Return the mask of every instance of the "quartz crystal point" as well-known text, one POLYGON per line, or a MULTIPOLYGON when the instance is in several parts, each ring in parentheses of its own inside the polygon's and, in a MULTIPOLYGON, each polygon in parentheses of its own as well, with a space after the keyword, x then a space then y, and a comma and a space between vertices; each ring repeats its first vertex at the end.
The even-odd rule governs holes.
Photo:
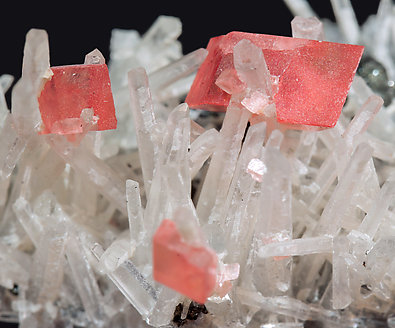
POLYGON ((348 271, 347 260, 347 255, 349 247, 347 237, 343 236, 339 236, 334 238, 333 243, 333 258, 332 262, 333 266, 332 285, 333 290, 332 294, 333 296, 333 309, 344 309, 351 303, 352 299, 350 293, 350 281, 349 283, 350 276, 348 271))
POLYGON ((191 143, 189 156, 190 166, 190 170, 191 178, 194 178, 203 165, 206 160, 208 159, 215 149, 216 145, 218 141, 219 135, 218 131, 215 129, 211 129, 206 131, 198 137, 191 143))
POLYGON ((43 305, 48 302, 54 301, 59 295, 63 278, 64 256, 65 246, 67 235, 60 223, 58 226, 52 229, 48 229, 42 237, 38 246, 34 254, 34 258, 29 288, 27 292, 27 296, 29 301, 43 305))
POLYGON ((48 36, 45 30, 32 29, 27 33, 24 51, 22 77, 15 86, 12 91, 12 111, 18 132, 24 136, 31 134, 37 129, 41 121, 40 119, 39 106, 37 98, 40 93, 45 82, 50 79, 53 73, 50 69, 49 62, 49 51, 48 36))
POLYGON ((382 223, 389 206, 394 203, 395 195, 395 181, 393 176, 387 180, 383 185, 380 190, 374 203, 370 210, 364 218, 359 227, 358 230, 373 239, 377 232, 381 223, 382 223))
POLYGON ((146 230, 144 226, 143 213, 143 209, 141 203, 140 190, 138 182, 131 180, 126 180, 126 191, 127 207, 129 223, 130 236, 130 240, 138 244, 143 240, 146 233, 146 230))
POLYGON ((161 220, 167 217, 173 216, 175 210, 181 207, 189 208, 193 206, 190 196, 191 184, 188 151, 190 139, 190 124, 189 109, 186 104, 181 104, 174 109, 169 115, 166 126, 166 130, 157 160, 151 188, 144 216, 145 225, 148 231, 148 236, 152 237, 157 228, 160 224, 161 220))
POLYGON ((347 42, 354 44, 358 42, 360 33, 358 23, 353 9, 350 0, 331 0, 332 7, 337 21, 340 29, 347 42))
POLYGON ((98 158, 88 150, 82 144, 76 147, 69 143, 61 136, 52 135, 47 137, 47 142, 57 154, 72 166, 75 170, 89 179, 105 197, 106 197, 123 213, 127 214, 126 201, 125 184, 116 172, 103 161, 98 158))
POLYGON ((361 143, 356 149, 351 158, 348 166, 344 174, 344 178, 341 179, 326 206, 317 225, 315 230, 317 234, 324 234, 332 236, 336 235, 342 226, 344 218, 346 217, 347 212, 346 212, 348 204, 344 199, 350 198, 360 185, 360 176, 363 172, 368 162, 371 158, 372 152, 373 151, 371 147, 365 143, 361 143))
POLYGON ((145 189, 149 194, 154 169, 154 165, 159 149, 159 145, 155 138, 155 129, 157 125, 154 113, 151 93, 149 87, 147 74, 143 68, 138 68, 128 72, 128 77, 130 92, 131 107, 138 145, 140 149, 139 155, 141 163, 145 189))
POLYGON ((181 22, 177 17, 160 16, 147 32, 141 36, 137 30, 129 30, 113 29, 111 36, 109 69, 118 122, 116 130, 107 132, 108 136, 106 143, 110 151, 115 152, 116 148, 125 149, 132 149, 137 146, 135 130, 130 128, 134 123, 129 101, 128 78, 127 72, 142 66, 149 75, 153 74, 153 85, 156 85, 155 96, 158 112, 164 112, 164 117, 168 111, 159 101, 165 100, 173 103, 174 99, 185 96, 192 82, 191 79, 196 71, 200 56, 192 56, 192 61, 181 59, 182 51, 180 43, 177 39, 180 33, 181 22), (167 73, 176 71, 181 74, 178 79, 167 73), (193 73, 185 64, 195 66, 193 73), (179 65, 171 65, 180 58, 179 65), (191 72, 190 76, 184 76, 185 72, 191 72))
MULTIPOLYGON (((12 102, 12 114, 3 111, 2 115, 5 119, 1 123, 0 135, 2 142, 0 148, 0 174, 1 180, 5 180, 11 175, 27 144, 38 128, 41 122, 38 105, 37 96, 40 92, 45 81, 51 77, 52 73, 49 68, 49 51, 48 36, 45 30, 31 29, 26 36, 22 69, 22 78, 17 82, 12 90, 11 98, 12 102)), ((3 106, 7 105, 4 100, 3 106)))
POLYGON ((83 305, 89 319, 99 327, 103 325, 103 320, 105 319, 103 299, 96 280, 92 266, 90 264, 83 248, 83 244, 78 240, 76 236, 71 236, 66 248, 66 255, 68 263, 71 269, 72 275, 83 305))
POLYGON ((182 57, 178 60, 156 71, 149 75, 150 85, 153 93, 157 93, 161 89, 163 89, 170 85, 176 81, 187 76, 196 71, 207 56, 207 49, 199 49, 182 57))
POLYGON ((258 307, 270 312, 295 318, 301 320, 313 320, 319 318, 319 321, 322 321, 328 324, 328 326, 339 326, 339 317, 336 312, 317 307, 313 305, 309 305, 297 299, 285 296, 269 297, 264 297, 261 293, 248 291, 238 287, 237 293, 240 299, 241 303, 253 307, 258 307))
POLYGON ((227 250, 228 254, 226 259, 231 262, 239 263, 242 267, 246 259, 257 219, 256 208, 260 193, 260 184, 253 179, 248 171, 248 164, 256 157, 260 158, 263 150, 263 140, 265 135, 266 123, 262 122, 252 126, 248 129, 242 149, 239 156, 235 171, 234 177, 231 184, 225 205, 226 209, 226 214, 222 223, 224 225, 226 236, 227 250))
MULTIPOLYGON (((106 250, 103 254, 100 259, 99 264, 101 268, 101 271, 108 272, 112 272, 118 268, 122 264, 131 257, 134 251, 135 245, 133 245, 129 237, 129 232, 126 230, 118 236, 111 244, 106 250)), ((134 244, 134 238, 133 241, 134 244)))
POLYGON ((174 222, 168 219, 164 219, 154 236, 153 243, 153 273, 154 279, 173 289, 187 296, 198 303, 205 303, 207 298, 213 292, 216 282, 216 276, 217 258, 214 252, 205 247, 190 245, 183 240, 174 222))
POLYGON ((100 53, 97 49, 87 55, 86 60, 84 65, 76 65, 51 67, 52 76, 44 85, 39 95, 38 99, 43 125, 41 133, 46 134, 52 133, 59 134, 76 134, 82 132, 82 123, 80 117, 82 110, 86 108, 92 108, 95 116, 98 117, 97 125, 96 129, 100 131, 104 130, 115 129, 117 125, 114 104, 108 70, 100 53))
POLYGON ((324 35, 323 24, 315 17, 304 18, 297 15, 291 22, 292 32, 292 36, 295 38, 301 38, 322 41, 324 40, 324 35))
MULTIPOLYGON (((129 259, 117 267, 114 271, 106 273, 109 278, 117 287, 127 299, 136 309, 144 319, 147 319, 155 304, 158 298, 157 291, 129 259)), ((91 250, 97 260, 100 260, 104 252, 103 248, 99 244, 95 244, 91 250)))
POLYGON ((294 16, 300 16, 305 18, 308 17, 312 17, 316 16, 315 12, 314 12, 309 3, 307 0, 284 0, 284 1, 287 5, 294 16))
POLYGON ((318 237, 302 238, 298 239, 288 240, 267 244, 261 247, 258 254, 261 257, 275 257, 298 256, 307 255, 311 254, 320 253, 331 253, 333 248, 332 238, 328 237, 323 237, 318 237))
POLYGON ((238 42, 234 48, 233 56, 234 66, 238 77, 242 83, 247 86, 242 97, 241 104, 251 112, 256 115, 262 115, 270 117, 275 115, 275 108, 273 108, 273 87, 270 74, 268 69, 261 49, 248 40, 244 39, 238 42))
POLYGON ((218 224, 223 216, 224 207, 223 204, 226 198, 228 189, 231 182, 239 152, 245 128, 250 115, 248 111, 240 107, 236 104, 231 103, 224 119, 223 125, 219 133, 219 137, 220 141, 217 145, 211 159, 210 165, 201 191, 197 206, 197 211, 199 219, 204 223, 208 222, 210 224, 214 223, 218 224))
MULTIPOLYGON (((261 245, 292 239, 291 189, 291 182, 289 176, 290 169, 289 164, 285 157, 280 153, 280 146, 283 139, 282 133, 275 129, 270 136, 262 156, 267 170, 264 175, 261 186, 261 198, 257 210, 258 217, 254 233, 254 246, 257 254, 261 245)), ((285 292, 290 288, 291 278, 291 273, 290 269, 292 258, 274 258, 264 259, 257 257, 254 261, 252 274, 254 283, 257 289, 267 295, 279 295, 278 293, 285 292), (271 280, 270 286, 262 282, 271 280)))
MULTIPOLYGON (((154 70, 162 66, 160 60, 155 60, 158 53, 167 53, 168 56, 174 55, 179 56, 179 48, 181 46, 178 42, 174 42, 181 33, 182 28, 180 19, 175 17, 160 15, 147 32, 143 36, 141 42, 136 49, 137 55, 139 58, 143 67, 146 67, 148 63, 152 63, 151 69, 154 70)), ((164 55, 162 61, 167 57, 164 55)))
POLYGON ((295 126, 333 127, 336 123, 339 116, 363 51, 363 47, 359 46, 285 37, 236 32, 232 32, 226 35, 212 38, 207 47, 209 53, 199 70, 186 100, 190 107, 203 109, 224 111, 228 105, 230 99, 230 95, 218 87, 215 83, 221 72, 233 68, 233 53, 235 45, 243 39, 249 40, 262 50, 270 74, 278 80, 278 89, 274 96, 274 100, 278 122, 295 126))

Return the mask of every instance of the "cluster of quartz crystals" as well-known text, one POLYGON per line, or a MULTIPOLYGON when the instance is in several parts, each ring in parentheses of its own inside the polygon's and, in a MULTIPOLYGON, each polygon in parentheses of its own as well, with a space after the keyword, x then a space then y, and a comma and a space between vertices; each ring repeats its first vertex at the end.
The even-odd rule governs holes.
MULTIPOLYGON (((87 108, 80 116, 87 122, 81 138, 71 139, 61 135, 38 135, 37 130, 41 122, 37 97, 49 73, 48 39, 44 31, 32 30, 27 34, 22 79, 13 87, 11 115, 3 96, 13 80, 8 74, 0 76, 0 204, 1 216, 0 239, 0 320, 20 322, 20 327, 166 327, 174 325, 210 327, 367 327, 394 326, 395 253, 395 146, 382 136, 380 127, 389 126, 395 132, 391 114, 394 103, 382 108, 383 100, 373 93, 361 77, 355 76, 347 101, 336 127, 322 131, 294 130, 263 122, 248 126, 251 113, 242 103, 241 90, 233 94, 219 131, 204 122, 204 112, 192 111, 179 101, 188 91, 196 71, 206 56, 204 48, 183 56, 177 38, 181 30, 179 19, 161 16, 142 38, 134 31, 114 30, 111 42, 110 74, 119 127, 113 131, 90 131, 92 114, 87 108), (171 246, 159 233, 164 224, 174 233, 189 267, 207 268, 195 258, 188 259, 189 249, 183 244, 194 245, 217 260, 215 285, 204 306, 154 280, 153 248, 171 246)), ((234 64, 238 75, 251 91, 263 79, 252 72, 264 72, 264 60, 252 43, 243 40, 234 48, 234 64)), ((384 19, 392 26, 380 53, 368 52, 385 66, 390 78, 393 62, 384 59, 393 55, 394 8, 388 0, 382 0, 378 15, 371 19, 364 35, 380 34, 384 19)), ((358 42, 360 34, 347 1, 333 1, 339 26, 349 42, 358 42)), ((298 17, 292 22, 293 36, 322 40, 322 26, 318 20, 298 17)), ((289 1, 300 16, 313 14, 304 0, 289 1)), ((160 278, 173 283, 183 274, 168 270, 177 277, 160 278)), ((375 38, 364 44, 370 49, 375 38)), ((186 295, 197 295, 192 289, 186 295)), ((330 34, 338 30, 329 27, 330 34)))

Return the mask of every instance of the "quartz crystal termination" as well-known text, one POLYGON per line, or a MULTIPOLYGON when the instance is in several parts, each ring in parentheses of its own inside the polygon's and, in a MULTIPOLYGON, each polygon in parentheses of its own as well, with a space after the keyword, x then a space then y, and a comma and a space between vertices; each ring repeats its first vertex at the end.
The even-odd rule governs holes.
MULTIPOLYGON (((277 89, 274 93, 274 99, 277 121, 284 124, 296 126, 306 126, 322 128, 335 126, 339 116, 363 51, 363 47, 359 46, 269 35, 238 32, 232 32, 225 35, 216 37, 211 39, 207 47, 208 55, 199 70, 186 100, 191 108, 224 111, 228 105, 230 98, 229 94, 217 86, 215 82, 222 72, 233 69, 233 49, 236 44, 243 39, 249 40, 262 50, 270 74, 275 80, 277 89)), ((295 27, 301 26, 295 21, 295 27)), ((322 38, 319 34, 315 38, 322 38)))

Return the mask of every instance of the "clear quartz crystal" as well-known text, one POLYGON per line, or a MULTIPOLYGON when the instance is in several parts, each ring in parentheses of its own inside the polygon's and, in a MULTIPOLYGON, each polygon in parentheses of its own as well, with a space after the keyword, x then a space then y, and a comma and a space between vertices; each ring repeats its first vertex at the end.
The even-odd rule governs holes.
POLYGON ((76 236, 71 236, 66 248, 66 257, 71 269, 72 275, 75 283, 78 287, 79 294, 83 305, 89 319, 93 321, 97 325, 102 327, 104 319, 104 305, 97 281, 96 281, 93 270, 83 249, 83 246, 76 236))
POLYGON ((150 85, 152 92, 156 93, 160 90, 165 88, 176 81, 193 73, 196 72, 200 65, 204 60, 207 55, 207 50, 201 48, 182 57, 173 63, 162 68, 157 70, 149 75, 150 85))
POLYGON ((172 216, 175 209, 184 206, 188 208, 191 204, 190 193, 191 183, 188 156, 188 150, 190 138, 190 127, 189 110, 187 104, 181 104, 171 112, 169 116, 161 149, 158 155, 158 159, 152 183, 154 187, 150 193, 144 216, 144 220, 148 231, 148 236, 153 236, 154 232, 159 225, 161 220, 172 216))
POLYGON ((189 155, 190 167, 190 172, 191 178, 195 177, 198 172, 201 168, 206 160, 209 158, 214 151, 219 137, 218 131, 214 129, 211 129, 204 132, 199 136, 191 143, 189 155))
POLYGON ((224 219, 225 232, 227 237, 228 262, 244 263, 248 254, 250 242, 251 241, 257 216, 255 215, 260 186, 247 172, 247 166, 250 160, 256 157, 261 157, 263 148, 263 139, 265 135, 266 123, 259 123, 249 128, 238 160, 235 172, 235 177, 232 182, 226 203, 228 210, 224 219))
POLYGON ((100 259, 99 264, 103 272, 112 272, 128 259, 129 259, 134 251, 135 246, 130 244, 132 243, 128 237, 127 229, 119 235, 117 239, 112 242, 112 243, 106 250, 103 254, 100 259))
POLYGON ((97 49, 95 49, 89 53, 85 56, 85 59, 84 64, 105 64, 105 59, 101 52, 97 49))
POLYGON ((234 48, 234 65, 238 76, 241 81, 247 85, 245 92, 244 98, 241 102, 241 104, 253 113, 257 114, 264 113, 266 108, 272 101, 273 92, 271 76, 267 66, 261 49, 256 46, 251 42, 247 40, 241 40, 234 48))
POLYGON ((150 90, 148 83, 148 78, 144 70, 145 69, 139 69, 133 70, 128 73, 129 81, 131 105, 134 121, 138 144, 141 150, 139 154, 142 167, 145 189, 148 194, 151 186, 154 166, 158 150, 158 146, 152 133, 155 128, 156 124, 150 90))
POLYGON ((324 40, 324 35, 323 24, 319 21, 317 17, 313 17, 305 18, 297 16, 291 21, 292 32, 292 36, 296 38, 302 38, 315 40, 322 41, 324 40))
POLYGON ((393 202, 395 194, 395 181, 392 179, 388 179, 381 188, 380 192, 378 193, 374 204, 361 223, 358 230, 365 234, 369 236, 373 239, 383 219, 388 208, 393 202))
POLYGON ((17 218, 21 224, 36 247, 39 245, 40 236, 43 232, 43 227, 39 219, 32 211, 30 207, 28 202, 23 197, 19 197, 13 205, 13 209, 15 213, 17 218))
POLYGON ((31 29, 26 36, 26 41, 24 51, 24 59, 23 64, 22 77, 15 86, 12 91, 12 111, 18 131, 25 136, 27 136, 37 129, 41 121, 38 106, 37 96, 40 92, 46 80, 51 78, 52 73, 49 66, 49 51, 48 36, 45 30, 31 29))
POLYGON ((359 28, 357 20, 353 9, 350 0, 331 0, 331 2, 337 22, 341 31, 348 43, 356 44, 359 39, 359 28))
MULTIPOLYGON (((254 244, 255 252, 258 253, 260 247, 265 244, 292 239, 291 188, 291 183, 289 174, 290 170, 289 164, 285 157, 280 153, 280 146, 283 139, 282 133, 275 129, 271 134, 266 144, 263 156, 264 163, 267 169, 262 181, 261 198, 257 211, 259 216, 255 227, 254 244)), ((291 279, 291 273, 290 269, 292 258, 276 258, 278 259, 256 257, 254 260, 253 271, 253 280, 257 290, 268 295, 274 296, 287 291, 290 287, 291 279), (269 286, 263 282, 269 280, 273 283, 269 286)))
MULTIPOLYGON (((7 179, 14 169, 16 164, 25 148, 30 136, 38 129, 41 122, 40 113, 39 113, 37 96, 40 92, 46 80, 50 79, 52 75, 49 65, 49 49, 47 33, 43 30, 31 29, 26 36, 26 41, 24 49, 24 57, 23 62, 22 77, 16 84, 12 91, 12 114, 4 113, 4 106, 3 109, 3 116, 5 120, 1 124, 0 136, 5 141, 0 148, 1 161, 0 166, 1 179, 7 179)), ((9 82, 5 81, 4 84, 5 89, 9 82)))
POLYGON ((348 245, 348 241, 347 237, 343 236, 339 236, 334 238, 333 243, 333 258, 332 262, 333 268, 332 284, 333 292, 332 291, 333 299, 333 309, 344 309, 351 303, 352 299, 350 293, 350 286, 348 268, 347 261, 348 245))
POLYGON ((62 136, 49 135, 47 139, 48 143, 56 153, 73 167, 78 172, 86 176, 98 189, 105 196, 123 213, 127 213, 126 207, 125 186, 119 176, 104 162, 99 159, 93 154, 85 149, 82 145, 75 147, 71 144, 62 136))
POLYGON ((129 222, 130 238, 130 242, 135 242, 133 243, 139 244, 144 237, 146 233, 146 229, 144 225, 143 214, 143 210, 141 202, 140 190, 138 182, 131 180, 126 180, 126 192, 127 206, 129 222))
POLYGON ((316 15, 307 0, 284 0, 287 5, 290 9, 293 15, 295 16, 308 17, 312 17, 316 16, 316 15))
POLYGON ((258 253, 260 257, 273 257, 296 256, 307 255, 311 254, 320 253, 328 253, 332 252, 332 237, 320 236, 318 237, 314 237, 297 239, 282 241, 264 245, 260 248, 258 253))
MULTIPOLYGON (((157 293, 153 286, 148 282, 130 260, 128 260, 120 265, 116 270, 107 274, 109 278, 119 289, 122 293, 141 315, 144 319, 147 318, 157 299, 157 293)), ((98 261, 100 259, 104 252, 103 248, 99 244, 95 244, 91 250, 98 261)))
POLYGON ((234 104, 230 103, 219 136, 220 140, 213 154, 207 174, 202 189, 197 206, 197 211, 199 219, 204 223, 211 223, 219 221, 224 209, 223 204, 226 197, 227 188, 229 187, 235 167, 235 163, 238 156, 244 131, 249 117, 249 113, 244 108, 240 108, 234 104))
POLYGON ((181 33, 181 22, 177 17, 163 16, 164 15, 158 17, 154 23, 150 28, 143 36, 137 48, 137 54, 141 59, 143 65, 149 61, 152 61, 157 65, 152 67, 153 70, 159 68, 160 60, 153 61, 153 59, 159 52, 165 52, 170 57, 174 58, 179 57, 179 44, 173 42, 175 41, 181 33))
POLYGON ((322 214, 319 222, 315 230, 317 234, 335 235, 342 226, 342 220, 346 211, 348 204, 346 200, 350 198, 353 193, 356 189, 360 180, 359 176, 363 171, 372 154, 372 148, 366 144, 360 144, 355 151, 350 160, 350 163, 343 175, 343 179, 340 181, 327 204, 322 214))

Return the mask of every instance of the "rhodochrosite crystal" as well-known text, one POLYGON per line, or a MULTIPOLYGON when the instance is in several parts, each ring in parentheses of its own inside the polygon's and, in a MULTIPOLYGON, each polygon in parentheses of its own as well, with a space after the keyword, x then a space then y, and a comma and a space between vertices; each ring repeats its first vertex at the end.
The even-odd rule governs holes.
POLYGON ((165 218, 153 237, 153 275, 154 279, 190 298, 199 303, 205 303, 207 299, 213 292, 216 282, 217 257, 215 253, 206 247, 202 246, 191 245, 182 240, 182 238, 174 222, 165 218))
POLYGON ((210 39, 207 49, 209 53, 199 70, 186 100, 190 108, 225 111, 232 96, 220 88, 216 83, 217 79, 225 72, 234 70, 233 50, 236 44, 243 39, 249 40, 262 50, 270 75, 276 79, 273 100, 276 107, 277 122, 291 125, 300 125, 322 127, 333 127, 336 123, 344 103, 363 51, 363 46, 343 44, 277 36, 239 32, 232 32, 225 35, 210 39))
POLYGON ((41 133, 46 134, 50 133, 61 134, 74 134, 83 132, 83 120, 80 116, 83 109, 92 109, 97 122, 97 126, 91 130, 107 130, 117 128, 117 123, 109 75, 107 65, 103 64, 85 64, 83 65, 71 65, 67 66, 51 67, 53 74, 51 78, 45 83, 41 92, 38 98, 39 106, 43 125, 41 133))

